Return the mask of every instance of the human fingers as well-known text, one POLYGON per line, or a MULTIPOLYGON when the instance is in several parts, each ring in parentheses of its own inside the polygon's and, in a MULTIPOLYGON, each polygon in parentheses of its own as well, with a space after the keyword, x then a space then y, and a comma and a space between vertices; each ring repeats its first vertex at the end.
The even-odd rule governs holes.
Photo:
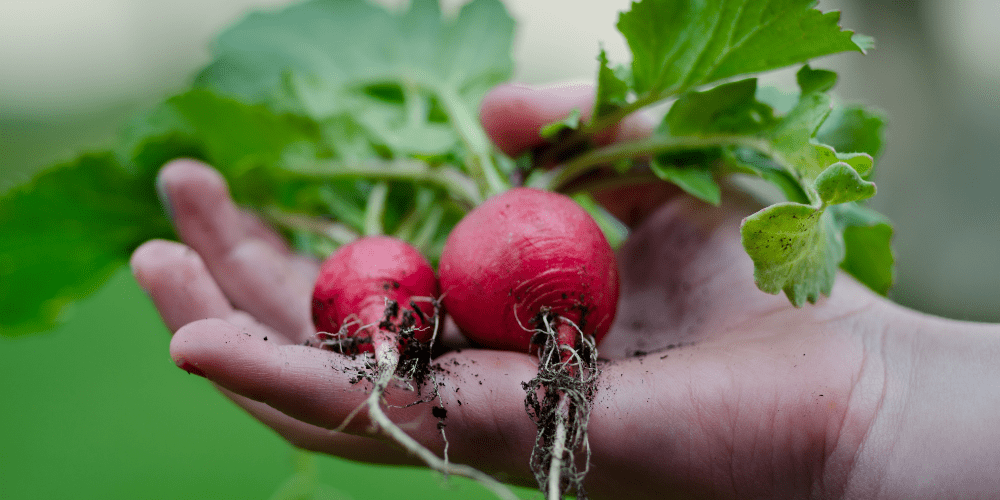
POLYGON ((301 341, 314 333, 309 308, 312 283, 318 270, 317 265, 291 253, 280 239, 256 219, 233 205, 225 180, 213 169, 192 160, 177 160, 166 165, 159 174, 158 185, 170 204, 175 226, 182 240, 201 255, 207 268, 234 307, 243 310, 291 338, 301 341))
MULTIPOLYGON (((537 368, 528 356, 515 353, 474 350, 465 350, 458 353, 450 353, 436 360, 434 383, 438 384, 439 398, 434 402, 403 407, 427 395, 428 385, 423 386, 421 394, 399 387, 391 387, 386 395, 384 407, 389 418, 422 444, 441 457, 446 445, 433 410, 436 405, 447 412, 444 420, 450 461, 467 463, 488 472, 504 471, 516 478, 531 477, 527 464, 536 430, 534 424, 524 411, 524 392, 520 383, 533 377, 537 368)), ((222 320, 210 319, 184 326, 171 341, 171 355, 178 366, 193 367, 215 383, 239 395, 267 405, 297 420, 325 429, 337 428, 368 396, 371 386, 360 374, 367 373, 366 358, 354 358, 299 345, 279 345, 265 340, 252 330, 222 320)), ((364 435, 371 429, 365 412, 360 412, 345 429, 349 432, 364 435)))
POLYGON ((207 270, 201 257, 192 249, 180 243, 163 240, 152 240, 143 244, 132 253, 130 263, 133 274, 139 285, 149 295, 169 330, 175 332, 184 325, 192 321, 213 317, 228 317, 234 313, 234 309, 207 270))
MULTIPOLYGON (((207 269, 201 256, 191 248, 176 242, 161 240, 152 240, 141 245, 132 255, 131 266, 136 280, 151 298, 165 324, 172 333, 189 323, 208 318, 217 318, 246 323, 254 322, 246 313, 232 307, 225 295, 207 269)), ((272 342, 286 344, 299 341, 259 324, 261 329, 266 329, 272 342)))
MULTIPOLYGON (((574 109, 579 109, 584 120, 590 115, 594 99, 594 88, 589 85, 568 85, 541 87, 508 84, 496 87, 483 98, 480 114, 482 124, 497 147, 510 156, 516 156, 527 150, 544 144, 545 140, 538 134, 542 126, 564 118, 574 109)), ((679 194, 680 190, 671 184, 651 179, 653 183, 606 188, 593 192, 596 199, 613 215, 630 227, 639 223, 650 212, 665 201, 679 194)), ((596 138, 600 143, 606 143, 636 139, 649 135, 653 128, 652 120, 643 114, 637 113, 628 117, 614 129, 596 138)))
MULTIPOLYGON (((512 157, 545 142, 538 132, 545 125, 563 119, 574 109, 580 110, 582 119, 589 118, 594 102, 594 89, 592 85, 580 84, 568 84, 552 86, 530 86, 518 84, 502 84, 490 91, 481 102, 480 120, 491 139, 500 150, 512 157)), ((652 122, 641 114, 633 114, 609 134, 600 138, 606 143, 643 137, 652 131, 652 122)))
POLYGON ((391 465, 419 465, 419 461, 395 446, 379 439, 339 432, 333 432, 329 429, 306 423, 285 414, 265 404, 240 395, 221 387, 216 386, 221 392, 259 421, 271 428, 292 445, 310 451, 327 454, 361 462, 391 465))
MULTIPOLYGON (((132 256, 132 267, 139 285, 148 292, 165 323, 172 332, 191 322, 206 318, 227 318, 231 321, 245 323, 248 330, 261 329, 260 334, 275 343, 290 342, 274 332, 263 333, 263 326, 253 324, 246 316, 233 309, 205 268, 201 258, 192 249, 176 242, 154 240, 143 244, 132 256)), ((263 404, 222 389, 223 393, 258 419, 275 430, 293 444, 302 448, 370 462, 405 464, 413 462, 385 443, 373 439, 333 432, 299 421, 263 404)), ((186 369, 198 374, 198 368, 193 365, 181 365, 186 369)))

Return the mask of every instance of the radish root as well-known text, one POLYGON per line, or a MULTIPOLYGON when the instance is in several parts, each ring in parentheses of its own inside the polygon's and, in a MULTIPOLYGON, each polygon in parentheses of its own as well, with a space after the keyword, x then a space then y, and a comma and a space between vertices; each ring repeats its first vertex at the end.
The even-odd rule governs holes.
POLYGON ((543 313, 538 323, 540 327, 536 332, 539 361, 538 375, 523 386, 527 394, 525 404, 527 411, 539 428, 531 457, 531 467, 539 485, 549 500, 559 499, 565 493, 575 489, 578 499, 587 498, 582 482, 589 468, 590 454, 587 426, 593 398, 597 390, 598 369, 596 344, 591 336, 584 335, 579 327, 569 320, 543 313), (585 457, 583 470, 578 470, 576 454, 581 452, 585 457))
MULTIPOLYGON (((519 500, 509 488, 492 477, 470 466, 451 463, 447 457, 447 441, 445 437, 443 422, 438 425, 445 443, 444 458, 439 457, 407 434, 383 412, 384 395, 395 377, 407 383, 414 381, 422 366, 430 363, 430 349, 439 332, 440 320, 440 306, 438 300, 430 299, 434 306, 433 333, 425 348, 416 348, 411 353, 410 344, 420 342, 410 336, 414 327, 410 325, 399 332, 400 337, 410 337, 402 357, 397 342, 376 342, 374 365, 369 365, 373 372, 370 378, 373 384, 370 394, 363 403, 349 413, 345 420, 332 432, 341 432, 363 408, 367 408, 372 433, 380 432, 409 453, 419 458, 430 468, 445 476, 454 475, 468 478, 476 481, 503 500, 519 500)), ((356 341, 357 337, 346 337, 346 329, 360 322, 355 319, 345 322, 337 335, 326 335, 321 347, 343 352, 345 342, 356 341)), ((429 397, 403 406, 407 407, 441 398, 432 371, 430 385, 432 392, 429 397)), ((397 304, 387 304, 386 311, 398 311, 397 304)))
POLYGON ((446 453, 443 460, 404 432, 386 416, 382 408, 381 401, 384 394, 395 374, 399 361, 399 352, 394 348, 377 349, 377 375, 371 392, 366 400, 370 420, 374 431, 380 430, 388 437, 407 451, 421 459, 428 467, 446 476, 455 475, 473 479, 504 500, 518 500, 510 489, 490 476, 470 466, 448 462, 446 453))

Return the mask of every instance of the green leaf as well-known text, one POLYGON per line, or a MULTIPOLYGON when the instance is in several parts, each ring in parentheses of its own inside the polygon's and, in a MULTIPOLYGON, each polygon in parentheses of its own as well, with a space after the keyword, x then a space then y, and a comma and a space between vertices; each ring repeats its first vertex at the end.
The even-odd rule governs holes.
POLYGON ((777 186, 790 200, 810 204, 821 202, 813 184, 816 178, 833 163, 844 162, 864 177, 872 170, 872 158, 864 153, 840 154, 830 147, 816 142, 813 137, 830 112, 830 97, 825 93, 836 83, 836 74, 830 71, 813 69, 805 65, 796 75, 802 91, 796 103, 785 116, 776 116, 773 108, 757 99, 757 79, 747 79, 719 85, 705 91, 687 92, 675 102, 667 114, 659 132, 677 136, 692 136, 717 139, 723 151, 722 172, 749 173, 757 175, 777 186))
POLYGON ((867 53, 875 48, 875 41, 873 37, 866 35, 856 33, 852 35, 852 42, 854 42, 863 53, 867 53))
POLYGON ((372 107, 365 113, 357 116, 358 123, 371 134, 372 138, 375 142, 388 148, 398 156, 431 156, 444 155, 453 150, 458 142, 458 138, 452 129, 444 125, 428 123, 416 125, 408 123, 398 124, 394 110, 372 107))
POLYGON ((716 181, 711 168, 699 165, 680 167, 654 160, 651 164, 652 171, 660 179, 673 183, 689 194, 716 207, 721 203, 721 189, 716 181))
POLYGON ((870 161, 866 168, 864 160, 854 157, 839 157, 834 149, 826 145, 815 142, 813 138, 830 113, 832 106, 830 96, 825 93, 835 83, 836 75, 829 71, 813 69, 804 65, 797 74, 797 80, 802 91, 796 104, 766 136, 771 145, 771 149, 782 165, 796 176, 813 202, 818 201, 810 188, 813 181, 830 165, 842 160, 848 161, 862 169, 870 168, 870 161))
POLYGON ((814 184, 814 188, 825 205, 832 205, 860 201, 874 196, 876 189, 875 184, 862 179, 859 173, 847 163, 837 162, 825 169, 817 178, 814 184))
POLYGON ((727 134, 737 134, 754 135, 776 123, 771 108, 755 99, 758 80, 751 78, 720 85, 702 92, 688 92, 672 105, 663 122, 670 134, 681 136, 698 135, 705 136, 727 134))
POLYGON ((836 161, 815 178, 812 188, 822 202, 822 206, 788 202, 772 205, 744 219, 741 229, 744 247, 755 263, 755 279, 759 288, 767 293, 777 293, 783 290, 794 305, 800 306, 806 301, 814 303, 821 294, 829 295, 838 266, 843 262, 875 290, 887 289, 886 273, 891 284, 892 262, 888 239, 892 232, 885 220, 873 212, 862 212, 855 202, 869 198, 875 194, 875 185, 867 181, 849 164, 836 161), (847 253, 845 230, 848 226, 854 228, 851 232, 851 260, 845 261, 847 253))
POLYGON ((855 152, 867 153, 871 158, 877 158, 882 150, 885 126, 885 118, 879 113, 860 105, 851 105, 844 107, 836 107, 818 131, 816 138, 819 142, 830 145, 838 151, 846 153, 855 152))
POLYGON ((829 295, 833 285, 837 269, 845 254, 844 244, 828 213, 809 205, 787 202, 770 206, 744 219, 741 226, 742 243, 755 264, 754 275, 758 288, 768 293, 775 294, 784 291, 789 300, 798 308, 806 302, 815 303, 821 294, 829 295))
POLYGON ((772 205, 744 219, 741 228, 743 244, 755 264, 755 279, 759 288, 769 294, 784 291, 793 304, 800 306, 806 301, 814 303, 821 294, 830 295, 837 268, 841 265, 872 289, 884 294, 891 284, 893 260, 889 243, 891 228, 883 216, 858 206, 855 202, 875 195, 875 185, 862 179, 859 173, 847 163, 837 162, 825 169, 816 179, 812 189, 822 200, 822 206, 788 202, 772 205))
MULTIPOLYGON (((288 114, 277 114, 261 105, 250 105, 200 89, 195 89, 171 98, 131 123, 124 132, 126 146, 122 157, 131 158, 148 146, 149 138, 173 136, 172 143, 184 143, 183 149, 198 149, 200 158, 219 169, 228 177, 235 177, 252 168, 263 165, 280 165, 295 156, 319 157, 331 155, 333 152, 321 152, 320 132, 313 122, 288 114)), ((157 170, 162 165, 149 165, 157 170)))
POLYGON ((322 215, 332 215, 351 225, 357 222, 356 215, 364 208, 366 190, 351 182, 303 178, 290 173, 302 165, 314 165, 319 161, 328 161, 333 155, 352 156, 356 151, 343 151, 354 145, 345 139, 336 150, 327 149, 326 142, 331 130, 321 130, 310 120, 285 113, 278 114, 261 105, 245 104, 203 89, 195 89, 169 99, 155 109, 131 123, 126 132, 127 137, 144 139, 129 139, 122 158, 132 158, 131 164, 151 176, 167 161, 182 156, 202 160, 216 168, 228 180, 233 197, 239 202, 258 207, 277 206, 287 210, 322 215), (330 193, 336 193, 337 202, 330 204, 330 193))
POLYGON ((158 202, 152 177, 146 175, 136 176, 123 169, 111 153, 86 154, 74 161, 45 170, 27 184, 16 187, 0 198, 0 225, 4 233, 0 241, 0 321, 0 332, 6 336, 22 335, 50 328, 65 315, 67 305, 90 294, 126 262, 132 250, 147 239, 172 236, 172 230, 158 202))
POLYGON ((840 267, 879 294, 886 295, 894 282, 894 257, 891 245, 893 230, 889 220, 884 216, 872 210, 855 203, 848 203, 829 207, 838 228, 842 228, 846 252, 846 256, 840 267))
POLYGON ((830 111, 830 98, 825 94, 810 94, 802 98, 796 106, 773 132, 769 138, 775 151, 781 156, 783 164, 792 170, 807 183, 814 179, 830 164, 837 161, 835 151, 827 146, 815 143, 810 139, 830 111))
POLYGON ((847 164, 856 171, 864 178, 870 177, 874 166, 874 162, 871 156, 866 153, 843 153, 837 152, 836 155, 837 160, 847 164))
POLYGON ((339 221, 360 232, 364 226, 364 211, 362 207, 364 197, 355 186, 341 186, 333 183, 329 183, 319 188, 318 194, 329 214, 333 219, 339 221))
POLYGON ((804 65, 796 74, 796 80, 799 87, 801 95, 807 95, 813 93, 825 93, 831 90, 835 85, 837 81, 837 74, 832 71, 812 68, 808 65, 804 65))
POLYGON ((852 40, 852 33, 838 28, 839 12, 823 13, 813 8, 817 2, 810 0, 642 0, 633 4, 630 11, 621 14, 618 25, 633 54, 632 71, 636 93, 670 94, 742 74, 766 71, 800 63, 813 58, 845 51, 863 51, 869 48, 869 39, 852 40))
POLYGON ((778 124, 767 134, 774 151, 781 159, 783 164, 797 175, 803 184, 807 185, 829 166, 839 161, 849 164, 863 176, 869 176, 873 166, 871 156, 863 152, 852 152, 840 153, 832 147, 816 139, 817 134, 830 115, 832 108, 832 100, 826 93, 836 81, 836 74, 830 71, 812 69, 808 65, 802 67, 796 75, 801 91, 798 102, 778 124))
POLYGON ((784 194, 785 200, 809 205, 810 200, 798 177, 778 164, 771 158, 759 152, 746 148, 732 148, 724 150, 723 157, 734 173, 743 173, 758 176, 778 189, 779 193, 784 194))
POLYGON ((254 103, 265 103, 274 109, 308 116, 319 122, 350 117, 367 129, 376 141, 397 155, 438 155, 456 144, 459 137, 472 135, 480 98, 493 86, 509 78, 513 67, 510 52, 514 22, 498 0, 475 0, 462 8, 454 19, 444 19, 436 0, 415 0, 407 11, 391 12, 362 0, 312 0, 275 12, 255 13, 220 35, 213 50, 214 60, 199 76, 195 84, 254 103))
POLYGON ((562 134, 568 131, 574 130, 579 127, 581 112, 579 108, 573 108, 570 112, 564 119, 544 125, 539 131, 539 135, 543 138, 549 140, 555 140, 562 134))
POLYGON ((591 215, 605 236, 612 248, 619 248, 627 238, 629 233, 628 227, 603 207, 588 193, 584 192, 573 194, 572 198, 591 215))
POLYGON ((598 72, 594 111, 592 120, 605 116, 626 105, 629 92, 627 69, 622 66, 611 68, 605 51, 602 47, 598 56, 599 68, 598 72))

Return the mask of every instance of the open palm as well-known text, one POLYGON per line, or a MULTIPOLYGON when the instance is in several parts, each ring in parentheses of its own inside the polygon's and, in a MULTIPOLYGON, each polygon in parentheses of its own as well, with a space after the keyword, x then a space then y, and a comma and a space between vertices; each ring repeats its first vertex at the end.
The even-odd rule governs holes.
MULTIPOLYGON (((841 276, 830 300, 795 310, 783 296, 766 295, 754 287, 752 263, 739 244, 739 220, 756 209, 753 202, 731 193, 721 207, 711 207, 661 186, 607 191, 599 199, 635 228, 618 255, 623 285, 618 317, 601 348, 601 379, 589 426, 592 461, 585 485, 590 496, 603 498, 838 497, 846 490, 883 396, 885 366, 880 351, 888 318, 901 312, 846 276, 841 276)), ((302 345, 314 332, 308 306, 318 263, 291 253, 280 239, 251 215, 233 205, 224 182, 212 169, 189 160, 167 165, 159 178, 182 243, 150 241, 135 252, 131 266, 174 336, 170 353, 180 367, 207 377, 227 396, 297 446, 359 460, 384 463, 415 463, 411 457, 368 434, 368 423, 361 415, 342 433, 331 433, 367 396, 367 383, 350 383, 364 361, 302 345)), ((447 415, 448 455, 453 462, 467 463, 515 483, 531 483, 528 461, 537 430, 525 411, 522 384, 536 374, 535 360, 527 354, 466 348, 449 350, 436 359, 446 369, 437 377, 447 415)), ((500 147, 512 154, 535 144, 537 126, 558 118, 587 99, 587 91, 502 88, 489 95, 483 107, 483 123, 500 147)), ((389 407, 389 416, 423 444, 440 454, 445 445, 428 404, 402 409, 389 407)), ((411 402, 414 394, 398 387, 388 392, 389 405, 411 402)), ((458 347, 455 329, 449 328, 445 340, 458 347)), ((618 135, 641 133, 641 124, 618 135)))

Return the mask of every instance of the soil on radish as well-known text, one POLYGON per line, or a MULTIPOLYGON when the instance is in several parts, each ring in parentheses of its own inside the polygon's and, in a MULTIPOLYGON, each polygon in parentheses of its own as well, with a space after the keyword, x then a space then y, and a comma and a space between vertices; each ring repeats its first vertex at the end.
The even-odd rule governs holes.
MULTIPOLYGON (((433 301, 434 315, 430 318, 411 300, 408 308, 402 307, 395 301, 387 300, 384 312, 378 328, 394 333, 398 338, 400 346, 400 359, 395 371, 396 377, 402 382, 406 383, 416 396, 414 401, 405 405, 407 407, 432 402, 439 399, 438 385, 433 379, 434 372, 440 371, 432 361, 433 340, 426 342, 419 341, 415 333, 418 323, 431 324, 440 319, 441 313, 440 303, 433 301)), ((366 381, 373 383, 376 378, 377 363, 370 353, 364 351, 364 346, 370 346, 372 341, 371 335, 348 335, 344 327, 337 332, 318 332, 314 341, 307 341, 306 345, 336 352, 348 356, 353 360, 365 358, 364 368, 352 367, 344 367, 341 372, 352 375, 348 382, 353 385, 366 381)), ((442 407, 441 411, 433 410, 434 417, 439 419, 438 429, 443 427, 444 416, 439 416, 438 413, 447 414, 442 407)), ((386 290, 400 287, 397 282, 384 284, 386 290)))
POLYGON ((568 346, 559 343, 554 325, 557 320, 543 311, 533 320, 533 324, 540 325, 532 339, 532 349, 537 351, 539 362, 537 376, 521 385, 526 392, 525 409, 537 426, 536 442, 531 454, 530 465, 539 485, 546 485, 552 472, 550 468, 557 449, 561 449, 560 492, 575 491, 579 500, 587 497, 583 482, 591 459, 587 427, 594 400, 598 390, 599 370, 596 343, 592 337, 579 334, 571 356, 562 355, 568 346), (562 444, 557 442, 560 423, 565 433, 562 444), (577 462, 584 464, 582 470, 577 462))

